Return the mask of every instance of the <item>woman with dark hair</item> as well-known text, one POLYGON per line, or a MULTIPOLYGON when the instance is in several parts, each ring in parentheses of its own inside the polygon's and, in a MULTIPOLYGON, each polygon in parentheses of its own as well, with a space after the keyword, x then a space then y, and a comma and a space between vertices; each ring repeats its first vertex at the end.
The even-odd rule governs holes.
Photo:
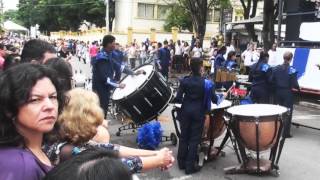
POLYGON ((202 77, 203 68, 202 61, 198 58, 196 59, 192 59, 190 66, 192 72, 190 76, 186 76, 181 80, 177 96, 174 101, 178 103, 182 103, 181 112, 179 116, 180 122, 181 133, 179 141, 178 154, 178 164, 180 169, 185 169, 185 174, 191 174, 196 172, 200 170, 199 166, 196 165, 197 153, 198 145, 200 144, 203 130, 204 126, 205 117, 205 113, 211 109, 211 102, 216 103, 217 99, 215 93, 214 86, 212 82, 202 77))
MULTIPOLYGON (((234 51, 230 51, 227 56, 227 59, 224 64, 224 68, 228 71, 228 75, 229 77, 233 74, 235 74, 234 70, 238 66, 236 62, 236 52, 234 51)), ((233 83, 232 78, 228 78, 227 77, 227 81, 225 82, 224 86, 227 90, 231 87, 233 83)))
POLYGON ((45 134, 53 130, 56 121, 64 102, 64 94, 61 90, 55 73, 50 69, 40 65, 25 63, 8 69, 0 75, 0 138, 0 179, 21 180, 41 180, 52 167, 50 161, 41 148, 45 134))
POLYGON ((95 149, 91 150, 87 150, 82 152, 77 156, 70 160, 60 164, 47 174, 44 180, 100 180, 104 179, 113 180, 132 180, 132 175, 128 169, 120 162, 117 154, 112 151, 106 151, 95 149))
POLYGON ((253 64, 250 68, 249 78, 249 82, 252 82, 251 90, 250 92, 250 96, 253 102, 256 103, 269 103, 269 98, 271 90, 271 85, 269 82, 271 75, 272 74, 270 66, 268 64, 268 60, 269 56, 267 52, 266 54, 264 51, 260 52, 260 57, 257 63, 253 64))

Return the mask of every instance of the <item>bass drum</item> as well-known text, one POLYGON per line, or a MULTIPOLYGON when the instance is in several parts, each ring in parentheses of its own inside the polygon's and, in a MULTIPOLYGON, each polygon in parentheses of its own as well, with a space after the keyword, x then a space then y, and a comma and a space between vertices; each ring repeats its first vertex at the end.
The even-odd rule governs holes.
POLYGON ((143 65, 134 71, 143 70, 147 73, 134 76, 128 75, 121 80, 121 83, 123 83, 127 86, 123 89, 117 88, 114 92, 112 96, 112 100, 119 106, 121 111, 127 116, 131 118, 136 124, 142 124, 147 122, 155 118, 166 109, 173 96, 173 91, 167 84, 164 77, 159 73, 155 71, 154 66, 150 65, 143 65))

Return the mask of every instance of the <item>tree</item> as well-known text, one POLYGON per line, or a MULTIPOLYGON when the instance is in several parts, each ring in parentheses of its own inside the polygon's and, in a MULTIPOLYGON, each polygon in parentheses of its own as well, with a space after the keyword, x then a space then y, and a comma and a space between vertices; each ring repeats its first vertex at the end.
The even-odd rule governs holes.
POLYGON ((5 12, 4 12, 3 16, 3 20, 5 21, 9 20, 19 24, 22 22, 17 19, 19 18, 18 15, 17 10, 10 10, 12 9, 8 10, 5 12))
POLYGON ((192 22, 190 18, 190 12, 186 11, 185 10, 183 7, 177 4, 174 4, 169 13, 165 21, 164 29, 167 31, 171 31, 172 26, 173 27, 177 27, 181 30, 188 30, 191 32, 193 31, 192 24, 192 22))
POLYGON ((41 25, 40 26, 40 30, 56 31, 59 30, 77 30, 83 20, 85 20, 95 24, 100 27, 105 25, 104 16, 105 18, 105 8, 104 1, 100 0, 101 1, 83 0, 80 2, 77 0, 19 0, 18 10, 19 18, 23 23, 27 27, 37 24, 41 25))
MULTIPOLYGON (((241 3, 244 11, 244 19, 247 19, 252 18, 256 16, 256 12, 258 3, 259 0, 240 0, 241 3)), ((255 33, 254 26, 254 24, 252 23, 246 23, 245 26, 246 30, 247 30, 250 37, 253 41, 257 41, 257 37, 255 33)))
POLYGON ((263 19, 263 34, 262 32, 264 46, 264 50, 267 51, 269 50, 274 42, 275 37, 274 32, 274 26, 278 12, 278 4, 273 1, 275 0, 264 0, 263 19))
POLYGON ((199 38, 200 40, 201 45, 206 31, 207 15, 207 12, 209 8, 210 10, 213 6, 217 6, 222 4, 226 4, 230 0, 178 0, 180 6, 181 5, 186 10, 191 13, 190 14, 191 18, 194 30, 195 30, 196 34, 199 38))

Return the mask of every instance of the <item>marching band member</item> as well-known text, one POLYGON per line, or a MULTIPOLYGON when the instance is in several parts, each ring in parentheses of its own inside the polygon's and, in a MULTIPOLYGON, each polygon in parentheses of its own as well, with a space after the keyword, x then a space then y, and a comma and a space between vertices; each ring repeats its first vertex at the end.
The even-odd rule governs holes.
POLYGON ((116 75, 118 71, 131 75, 138 75, 144 73, 144 70, 140 71, 134 72, 117 62, 116 58, 119 56, 114 52, 115 46, 115 37, 111 35, 106 35, 103 39, 102 46, 103 44, 103 49, 98 53, 95 59, 92 63, 92 89, 98 94, 101 106, 105 112, 105 115, 107 115, 109 101, 111 94, 111 90, 115 88, 125 88, 125 84, 122 83, 118 84, 116 79, 116 75))
MULTIPOLYGON (((226 48, 227 47, 223 46, 218 50, 217 55, 215 59, 214 64, 215 80, 219 72, 218 73, 218 69, 224 68, 223 67, 223 65, 225 61, 224 55, 226 52, 226 48)), ((218 89, 222 88, 222 83, 218 82, 216 82, 216 88, 218 89)))
MULTIPOLYGON (((236 62, 236 52, 234 51, 230 51, 229 53, 228 51, 227 59, 224 64, 224 68, 228 71, 229 75, 234 71, 234 69, 238 66, 236 62)), ((233 82, 232 79, 229 78, 225 83, 225 85, 224 85, 227 90, 231 87, 233 82)))
POLYGON ((249 82, 252 82, 251 90, 250 95, 251 98, 254 103, 269 103, 269 99, 271 88, 269 81, 271 74, 271 68, 269 64, 268 66, 268 59, 269 55, 267 53, 261 52, 260 57, 257 63, 253 64, 250 68, 249 78, 249 82))
POLYGON ((185 169, 185 174, 191 174, 200 171, 200 167, 196 165, 197 153, 197 148, 201 141, 205 118, 205 113, 211 109, 211 101, 215 103, 217 100, 214 89, 214 84, 210 81, 202 77, 201 72, 204 72, 202 62, 199 58, 196 59, 192 59, 190 64, 192 73, 190 76, 186 76, 185 78, 181 80, 180 86, 175 101, 182 104, 180 121, 181 133, 179 141, 178 156, 178 164, 180 169, 185 169))
POLYGON ((290 67, 291 60, 292 62, 293 54, 290 52, 285 52, 283 56, 284 62, 283 64, 275 67, 272 72, 272 76, 271 79, 275 87, 275 99, 277 104, 284 106, 290 109, 290 113, 288 118, 285 119, 284 124, 284 137, 291 138, 292 136, 290 133, 291 123, 292 119, 293 105, 293 96, 292 89, 295 88, 299 90, 300 90, 300 88, 297 79, 297 72, 295 68, 291 66, 290 67))

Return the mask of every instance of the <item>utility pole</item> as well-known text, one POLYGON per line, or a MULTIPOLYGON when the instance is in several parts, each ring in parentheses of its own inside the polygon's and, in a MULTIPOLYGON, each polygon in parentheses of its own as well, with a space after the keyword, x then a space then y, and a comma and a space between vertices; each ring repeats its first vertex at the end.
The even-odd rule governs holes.
POLYGON ((105 19, 106 23, 106 28, 105 26, 106 30, 106 31, 109 35, 109 0, 105 0, 106 10, 106 15, 105 19))
POLYGON ((4 27, 4 7, 3 0, 0 0, 0 29, 1 31, 4 27))

